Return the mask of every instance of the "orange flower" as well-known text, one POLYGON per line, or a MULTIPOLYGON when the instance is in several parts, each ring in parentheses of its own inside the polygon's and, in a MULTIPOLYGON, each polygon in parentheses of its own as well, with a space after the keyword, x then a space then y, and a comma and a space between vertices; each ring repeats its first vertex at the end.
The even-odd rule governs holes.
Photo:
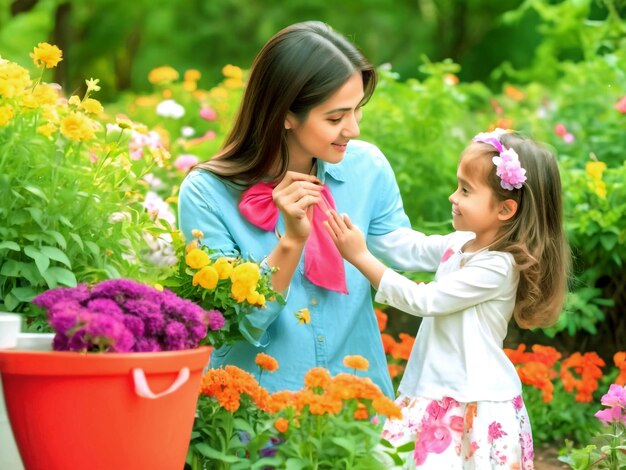
POLYGON ((309 370, 305 375, 304 382, 305 386, 312 389, 319 388, 325 390, 331 382, 331 377, 330 372, 326 369, 322 367, 316 367, 309 370))
POLYGON ((577 352, 562 361, 560 374, 565 390, 570 391, 576 390, 577 394, 575 400, 581 402, 591 402, 593 399, 592 393, 598 388, 598 379, 603 376, 601 368, 606 364, 595 352, 590 352, 583 354, 577 352), (570 372, 573 368, 574 373, 570 372))
POLYGON ((469 430, 473 428, 473 422, 474 418, 477 414, 477 403, 475 402, 471 402, 466 406, 465 415, 465 427, 468 431, 469 430))
POLYGON ((359 355, 350 355, 344 357, 343 363, 346 367, 357 370, 361 370, 366 371, 369 367, 369 361, 363 357, 359 355))
POLYGON ((626 385, 626 351, 621 351, 623 352, 618 352, 614 355, 613 359, 615 364, 618 368, 621 371, 615 381, 616 384, 622 386, 626 385))
POLYGON ((388 316, 387 315, 383 310, 376 308, 374 310, 377 319, 379 330, 380 332, 384 331, 387 325, 388 316))
POLYGON ((415 337, 404 333, 399 333, 400 341, 392 350, 391 354, 393 358, 398 359, 408 360, 415 341, 415 337))
POLYGON ((266 370, 270 372, 276 371, 279 367, 277 360, 271 356, 264 353, 258 353, 255 359, 255 363, 263 370, 266 370))
POLYGON ((382 341, 385 354, 390 354, 392 350, 396 347, 397 343, 395 339, 389 334, 385 333, 381 333, 381 339, 382 341))
POLYGON ((525 96, 524 92, 517 88, 511 85, 506 85, 504 91, 506 95, 514 100, 518 101, 522 101, 523 100, 525 96))
POLYGON ((285 433, 288 429, 289 423, 287 419, 283 418, 278 418, 274 423, 274 427, 281 433, 285 433))
POLYGON ((382 395, 371 402, 373 407, 377 413, 388 417, 394 419, 402 419, 402 414, 400 408, 391 400, 385 396, 382 395))
POLYGON ((353 416, 355 420, 360 420, 364 421, 369 419, 369 413, 367 408, 364 404, 360 403, 357 406, 357 408, 354 413, 353 416))
POLYGON ((392 379, 401 375, 403 372, 405 368, 403 365, 399 364, 389 363, 388 365, 388 369, 390 376, 392 379))

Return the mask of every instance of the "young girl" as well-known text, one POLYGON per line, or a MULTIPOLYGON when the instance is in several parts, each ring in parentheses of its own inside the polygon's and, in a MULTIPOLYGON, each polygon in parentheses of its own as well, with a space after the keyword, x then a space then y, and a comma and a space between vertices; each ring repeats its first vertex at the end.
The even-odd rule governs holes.
POLYGON ((458 187, 450 197, 455 233, 429 236, 409 230, 400 230, 385 239, 385 246, 405 258, 404 270, 436 272, 434 282, 417 284, 388 268, 370 253, 360 232, 348 217, 329 210, 328 230, 344 258, 360 270, 377 290, 376 300, 423 318, 399 391, 397 402, 403 409, 403 419, 387 421, 382 435, 397 446, 414 440, 415 448, 407 458, 407 468, 439 469, 533 469, 533 449, 530 423, 521 395, 521 384, 515 369, 502 350, 509 320, 514 317, 521 327, 542 327, 554 323, 559 316, 567 287, 569 252, 563 229, 560 176, 554 156, 539 145, 519 135, 499 130, 477 135, 463 153, 457 171, 458 187))
POLYGON ((383 154, 373 145, 357 140, 362 109, 376 86, 376 71, 352 43, 323 23, 305 22, 289 26, 270 39, 256 57, 250 71, 243 100, 232 130, 218 154, 189 173, 181 186, 179 197, 179 226, 190 241, 193 228, 204 233, 203 243, 223 256, 242 256, 279 269, 272 276, 272 287, 285 294, 286 304, 269 301, 244 319, 239 327, 246 340, 215 350, 211 357, 211 366, 235 365, 259 377, 255 356, 263 351, 279 360, 280 367, 275 373, 262 375, 261 384, 270 391, 303 388, 305 372, 316 366, 328 368, 333 375, 348 371, 343 364, 345 355, 363 355, 369 362, 368 376, 389 396, 394 396, 372 302, 369 281, 343 260, 323 226, 327 207, 349 212, 360 225, 368 228, 368 235, 381 236, 411 225, 405 213, 392 169, 383 154))

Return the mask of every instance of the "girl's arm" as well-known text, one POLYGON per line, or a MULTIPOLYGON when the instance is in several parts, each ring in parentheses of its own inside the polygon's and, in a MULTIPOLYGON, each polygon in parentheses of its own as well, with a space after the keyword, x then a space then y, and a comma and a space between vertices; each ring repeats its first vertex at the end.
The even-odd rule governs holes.
POLYGON ((377 302, 393 306, 408 313, 419 316, 434 316, 451 314, 503 295, 513 295, 518 282, 515 276, 512 257, 504 253, 485 252, 472 259, 462 268, 429 283, 416 283, 388 268, 371 254, 367 248, 364 237, 357 227, 352 224, 346 215, 341 217, 333 211, 329 211, 329 220, 325 222, 328 231, 343 257, 363 273, 378 292, 375 298, 377 302))
POLYGON ((329 219, 324 223, 328 232, 343 258, 356 267, 369 281, 374 288, 378 289, 380 281, 386 269, 385 265, 375 257, 372 254, 368 249, 363 235, 359 229, 353 225, 347 215, 340 216, 334 210, 330 210, 327 214, 329 219))

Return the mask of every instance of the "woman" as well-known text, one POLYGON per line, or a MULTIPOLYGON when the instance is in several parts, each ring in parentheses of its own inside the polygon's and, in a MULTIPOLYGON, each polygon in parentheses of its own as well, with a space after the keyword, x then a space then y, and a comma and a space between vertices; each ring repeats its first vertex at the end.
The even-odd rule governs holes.
POLYGON ((342 365, 345 355, 361 355, 369 361, 367 375, 391 398, 393 392, 367 279, 343 260, 322 225, 329 207, 348 214, 367 235, 371 250, 377 254, 375 238, 409 225, 391 167, 376 146, 354 140, 358 135, 362 107, 371 96, 376 84, 376 72, 354 45, 323 23, 307 22, 292 25, 279 32, 266 43, 253 62, 241 107, 232 130, 218 154, 192 171, 182 183, 179 198, 179 219, 181 228, 188 240, 194 228, 204 232, 203 243, 221 255, 251 258, 278 269, 272 276, 272 287, 286 296, 286 305, 270 302, 247 317, 239 327, 247 340, 223 347, 212 354, 211 367, 233 364, 260 377, 254 359, 260 351, 278 359, 281 368, 272 374, 263 374, 261 384, 270 391, 302 388, 304 374, 313 367, 326 367, 333 375, 349 371, 342 365))

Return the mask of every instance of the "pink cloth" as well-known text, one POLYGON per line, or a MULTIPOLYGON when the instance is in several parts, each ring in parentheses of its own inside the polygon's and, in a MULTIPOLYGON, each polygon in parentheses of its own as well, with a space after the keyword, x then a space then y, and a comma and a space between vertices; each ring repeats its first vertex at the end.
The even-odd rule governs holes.
MULTIPOLYGON (((327 217, 325 213, 328 208, 335 209, 334 199, 328 187, 324 185, 321 191, 321 203, 313 207, 312 216, 311 232, 304 247, 305 276, 309 281, 318 286, 326 289, 347 294, 345 271, 342 257, 323 225, 327 217)), ((279 215, 279 210, 273 201, 272 192, 274 186, 268 183, 257 183, 246 190, 242 195, 239 205, 240 213, 250 222, 261 229, 269 231, 275 229, 279 215)))

